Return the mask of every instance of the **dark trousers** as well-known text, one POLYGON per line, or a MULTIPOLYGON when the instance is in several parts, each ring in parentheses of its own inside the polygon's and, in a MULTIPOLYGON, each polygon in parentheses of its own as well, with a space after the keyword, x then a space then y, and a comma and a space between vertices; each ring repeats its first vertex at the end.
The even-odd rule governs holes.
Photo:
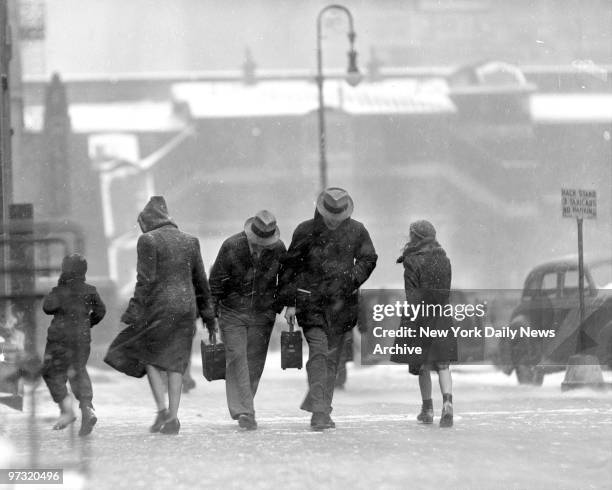
POLYGON ((309 349, 309 359, 306 365, 309 388, 307 395, 301 406, 301 410, 330 414, 332 410, 332 403, 338 364, 343 349, 344 333, 333 333, 327 334, 320 326, 306 326, 303 330, 309 349))
POLYGON ((91 382, 86 367, 90 352, 90 345, 86 343, 56 342, 48 341, 45 350, 42 377, 47 385, 53 399, 57 403, 61 402, 68 394, 66 383, 69 382, 72 391, 80 404, 80 408, 93 407, 92 402, 93 395, 91 382))
POLYGON ((236 419, 242 414, 255 415, 254 399, 265 365, 270 338, 274 323, 275 314, 271 313, 264 314, 260 313, 247 314, 234 312, 225 308, 220 309, 219 323, 223 338, 226 354, 226 394, 229 411, 232 418, 236 419))
POLYGON ((343 346, 342 346, 340 358, 338 362, 335 386, 337 388, 343 388, 347 380, 347 362, 353 361, 353 346, 354 342, 353 331, 351 330, 344 334, 343 346))

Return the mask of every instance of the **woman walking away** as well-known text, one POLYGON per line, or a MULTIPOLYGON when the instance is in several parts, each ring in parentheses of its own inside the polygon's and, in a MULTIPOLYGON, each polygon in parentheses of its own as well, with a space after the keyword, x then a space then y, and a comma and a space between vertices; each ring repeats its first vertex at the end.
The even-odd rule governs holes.
POLYGON ((137 281, 133 297, 122 317, 123 322, 143 329, 135 355, 145 365, 153 396, 157 405, 158 414, 149 431, 167 434, 179 434, 180 424, 177 416, 184 373, 188 365, 195 329, 195 320, 199 314, 210 332, 216 327, 209 286, 202 259, 198 239, 180 231, 168 213, 163 196, 153 196, 138 217, 138 222, 143 233, 137 242, 137 281), (168 405, 166 405, 165 384, 167 383, 168 405), (167 372, 167 382, 162 376, 163 371, 167 372))
POLYGON ((87 269, 87 263, 84 257, 77 253, 64 257, 62 264, 62 271, 57 285, 44 300, 43 311, 47 314, 54 316, 48 331, 42 375, 54 401, 60 406, 61 414, 53 428, 60 431, 76 420, 72 407, 72 400, 67 390, 66 381, 69 381, 74 395, 79 401, 82 414, 80 436, 89 435, 97 421, 92 402, 93 395, 91 382, 86 367, 90 352, 91 335, 90 330, 103 319, 106 309, 95 287, 84 282, 87 269))
MULTIPOLYGON (((450 330, 452 319, 444 317, 440 313, 449 302, 451 282, 451 263, 444 250, 436 240, 436 232, 434 227, 429 221, 421 220, 410 224, 410 238, 397 262, 403 264, 406 296, 407 302, 411 304, 428 306, 439 313, 420 315, 412 320, 416 327, 428 327, 438 330, 450 330)), ((393 355, 390 361, 409 364, 409 373, 419 376, 419 385, 422 398, 422 409, 416 420, 425 424, 433 424, 433 413, 431 370, 437 371, 443 400, 442 414, 440 420, 440 427, 451 427, 453 423, 452 384, 449 362, 457 359, 457 340, 450 334, 446 337, 431 338, 420 336, 413 339, 401 339, 405 343, 422 348, 422 354, 409 356, 393 355)), ((403 323, 408 319, 402 318, 403 323)))

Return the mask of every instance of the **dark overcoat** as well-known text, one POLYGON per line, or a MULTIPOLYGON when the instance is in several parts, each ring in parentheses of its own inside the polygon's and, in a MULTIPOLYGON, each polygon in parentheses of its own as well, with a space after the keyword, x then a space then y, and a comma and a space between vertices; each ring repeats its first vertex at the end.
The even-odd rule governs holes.
POLYGON ((133 351, 140 361, 168 371, 184 373, 189 360, 195 328, 195 321, 198 315, 206 322, 210 322, 214 317, 210 290, 201 255, 198 239, 180 231, 168 216, 164 202, 151 199, 138 218, 143 232, 137 243, 137 281, 133 297, 122 317, 123 322, 130 325, 141 325, 145 332, 139 336, 137 348, 133 351))
POLYGON ((281 271, 281 298, 286 306, 296 306, 296 314, 299 325, 303 328, 319 326, 329 333, 333 331, 339 333, 350 330, 356 325, 358 313, 358 289, 368 278, 376 266, 377 256, 368 232, 363 224, 350 218, 345 220, 334 230, 328 228, 319 213, 315 211, 315 218, 299 224, 295 231, 281 271))
MULTIPOLYGON (((434 239, 424 239, 419 242, 408 245, 398 261, 403 264, 406 299, 409 304, 438 305, 443 309, 449 302, 452 275, 450 261, 442 247, 434 239)), ((423 363, 439 361, 444 362, 457 360, 457 340, 450 330, 452 324, 452 317, 439 315, 420 315, 410 321, 403 317, 400 325, 415 328, 418 333, 421 326, 449 332, 446 337, 435 338, 419 335, 413 338, 398 338, 396 344, 423 348, 421 355, 412 354, 408 355, 398 354, 392 355, 390 361, 398 363, 407 363, 416 366, 423 363)))
POLYGON ((278 277, 281 262, 286 252, 285 244, 280 240, 269 248, 263 248, 258 259, 253 258, 250 250, 247 237, 243 231, 230 237, 223 243, 210 273, 210 285, 215 304, 221 304, 226 308, 233 310, 239 313, 260 313, 269 314, 272 318, 281 311, 283 306, 278 299, 278 277))
POLYGON ((62 277, 59 282, 44 299, 43 310, 46 314, 55 315, 47 332, 49 342, 67 343, 82 342, 88 345, 91 340, 90 329, 101 321, 105 315, 106 309, 95 287, 86 283, 84 278, 71 278, 66 280, 62 277))

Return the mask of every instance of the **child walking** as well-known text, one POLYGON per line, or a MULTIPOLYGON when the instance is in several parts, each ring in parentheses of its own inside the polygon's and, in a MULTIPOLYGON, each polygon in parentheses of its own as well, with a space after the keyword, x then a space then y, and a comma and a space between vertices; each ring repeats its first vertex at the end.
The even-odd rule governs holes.
POLYGON ((106 309, 95 287, 86 283, 87 262, 81 254, 73 254, 65 257, 62 263, 62 271, 57 285, 44 300, 43 311, 47 314, 54 316, 48 331, 43 368, 43 378, 48 387, 53 399, 60 407, 60 416, 52 429, 62 430, 76 420, 72 405, 72 399, 68 393, 66 384, 69 380, 73 394, 79 401, 82 414, 79 436, 90 434, 97 420, 92 403, 92 386, 86 367, 90 351, 91 334, 89 330, 103 319, 106 309))

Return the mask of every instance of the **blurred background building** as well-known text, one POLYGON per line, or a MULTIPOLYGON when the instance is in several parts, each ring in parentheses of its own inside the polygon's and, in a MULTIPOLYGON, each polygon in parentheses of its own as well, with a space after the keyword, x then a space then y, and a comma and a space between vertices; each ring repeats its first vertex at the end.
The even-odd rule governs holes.
MULTIPOLYGON (((179 225, 202 238, 204 259, 211 264, 223 239, 240 230, 245 219, 261 208, 271 209, 278 217, 283 239, 288 243, 295 225, 313 214, 318 182, 315 65, 315 18, 327 2, 283 0, 12 0, 14 28, 14 126, 23 121, 16 144, 13 172, 14 202, 33 202, 36 220, 62 217, 81 224, 87 238, 87 254, 94 275, 110 277, 127 296, 135 279, 136 215, 151 193, 163 193, 179 225)), ((402 272, 395 262, 413 219, 428 218, 437 225, 440 240, 453 259, 455 287, 519 288, 527 271, 537 262, 576 251, 575 225, 561 218, 560 191, 562 186, 598 189, 599 218, 584 225, 586 254, 609 257, 612 240, 612 158, 611 145, 612 121, 612 6, 609 1, 543 0, 346 0, 354 16, 363 82, 353 89, 342 78, 346 61, 345 19, 331 15, 326 20, 324 37, 330 184, 347 188, 355 198, 355 218, 366 223, 379 253, 379 265, 368 284, 372 287, 402 285, 402 272)))
MULTIPOLYGON (((245 46, 249 46, 260 69, 302 70, 314 67, 314 21, 318 12, 330 2, 318 0, 234 0, 223 2, 211 0, 20 0, 22 18, 30 24, 22 33, 28 36, 23 45, 25 75, 48 75, 54 71, 90 76, 177 71, 231 71, 240 65, 245 46)), ((510 2, 498 0, 348 0, 343 2, 354 14, 358 31, 357 44, 364 62, 372 49, 382 65, 390 67, 431 66, 450 66, 486 58, 495 58, 522 65, 539 64, 566 64, 586 56, 598 64, 609 63, 612 58, 611 17, 609 1, 605 0, 517 0, 510 2)), ((326 53, 330 66, 343 66, 345 46, 331 42, 326 53)))

